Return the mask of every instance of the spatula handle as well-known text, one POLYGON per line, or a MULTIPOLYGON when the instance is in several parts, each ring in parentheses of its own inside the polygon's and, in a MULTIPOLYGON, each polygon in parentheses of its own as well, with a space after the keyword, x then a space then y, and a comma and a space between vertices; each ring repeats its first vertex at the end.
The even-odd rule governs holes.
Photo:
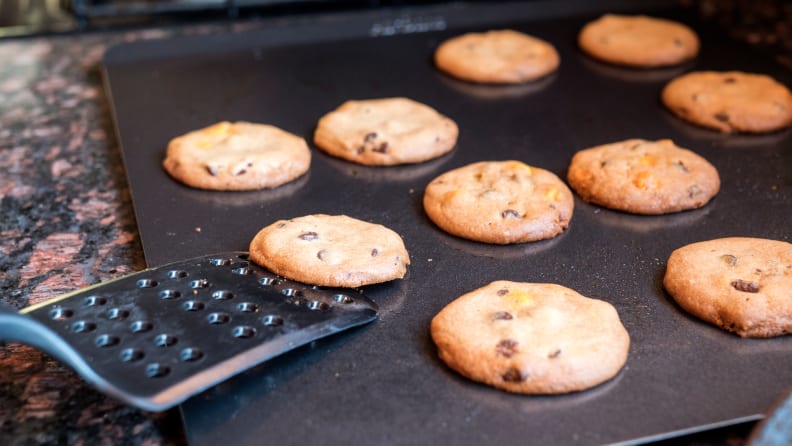
POLYGON ((0 341, 15 341, 38 349, 69 365, 82 374, 89 373, 91 369, 82 358, 67 342, 51 329, 30 316, 18 313, 15 309, 5 304, 0 303, 0 341))

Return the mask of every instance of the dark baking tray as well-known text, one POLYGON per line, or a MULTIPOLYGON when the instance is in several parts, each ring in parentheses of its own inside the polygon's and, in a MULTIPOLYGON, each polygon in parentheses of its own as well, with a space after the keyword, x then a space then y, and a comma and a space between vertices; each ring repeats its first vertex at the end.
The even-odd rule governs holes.
POLYGON ((447 5, 276 22, 253 31, 129 44, 110 50, 105 59, 107 79, 145 256, 150 265, 216 251, 245 249, 256 231, 275 220, 315 213, 345 214, 388 226, 402 234, 413 261, 405 279, 364 289, 382 308, 379 322, 315 343, 268 362, 187 402, 183 408, 190 444, 499 444, 581 444, 646 441, 758 418, 792 383, 792 338, 741 339, 688 316, 665 293, 660 283, 670 251, 691 242, 725 236, 750 236, 789 240, 792 211, 792 155, 790 130, 768 135, 724 135, 682 123, 663 109, 658 99, 661 88, 674 76, 695 69, 736 69, 768 73, 789 86, 792 76, 776 63, 679 12, 639 3, 648 12, 689 22, 702 37, 702 55, 682 67, 660 70, 623 69, 593 61, 577 50, 575 37, 582 24, 617 4, 574 2, 532 2, 497 5, 447 5), (569 230, 553 240, 510 246, 490 246, 447 236, 427 220, 420 203, 425 184, 444 171, 480 160, 518 159, 564 176, 569 160, 577 149, 633 137, 670 139, 705 156, 719 169, 723 182, 720 194, 704 209, 665 216, 635 216, 600 208, 578 200, 569 230), (439 362, 428 332, 430 318, 455 297, 497 279, 558 283, 614 304, 633 340, 627 365, 612 381, 588 391, 562 396, 518 396, 465 380, 439 362), (246 120, 273 124, 310 139, 317 119, 348 98, 407 96, 433 106, 457 121, 461 130, 457 148, 448 156, 420 165, 385 168, 362 167, 334 159, 314 149, 310 173, 294 183, 269 191, 230 193, 191 190, 173 181, 159 168, 167 142, 171 137, 222 120, 246 120), (558 47, 562 62, 558 72, 534 84, 509 87, 473 85, 453 80, 432 68, 432 52, 441 40, 465 31, 512 27, 549 40, 558 47))

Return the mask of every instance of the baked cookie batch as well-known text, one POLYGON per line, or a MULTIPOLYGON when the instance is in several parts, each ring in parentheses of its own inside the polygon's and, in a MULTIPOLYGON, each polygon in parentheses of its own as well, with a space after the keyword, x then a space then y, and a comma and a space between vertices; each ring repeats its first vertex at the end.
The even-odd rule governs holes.
MULTIPOLYGON (((720 177, 715 167, 695 152, 675 145, 669 138, 655 141, 634 138, 580 150, 573 156, 564 182, 554 173, 518 160, 483 160, 442 173, 428 183, 423 194, 423 210, 436 227, 454 236, 488 244, 526 243, 556 237, 569 226, 573 212, 574 192, 585 201, 630 214, 658 215, 704 207, 720 190, 720 177)), ((627 362, 630 339, 613 304, 587 297, 560 285, 496 281, 455 299, 431 320, 431 333, 442 361, 465 377, 514 393, 555 394, 585 390, 613 378, 627 362)), ((780 241, 733 237, 694 243, 675 250, 669 257, 663 285, 680 307, 703 320, 744 337, 768 337, 792 333, 792 244, 780 241)), ((359 287, 403 278, 411 261, 400 235, 384 226, 340 215, 314 214, 271 223, 256 234, 250 245, 250 259, 283 277, 319 286, 359 287)), ((274 188, 294 180, 309 171, 311 154, 305 139, 270 125, 241 122, 221 122, 172 139, 162 166, 175 179, 194 188, 230 191, 274 188)), ((426 162, 454 150, 459 132, 457 124, 438 110, 406 97, 348 100, 318 120, 312 143, 329 155, 362 165, 385 166, 426 162)), ((669 82, 660 95, 662 103, 676 116, 690 123, 722 132, 768 133, 792 125, 792 93, 769 76, 736 71, 718 72, 703 71, 688 73, 669 82)), ((497 30, 459 35, 440 44, 433 53, 436 69, 466 82, 504 85, 532 82, 558 70, 561 57, 550 42, 512 30, 497 30)), ((697 57, 700 43, 695 32, 681 23, 650 17, 607 14, 581 28, 577 42, 584 53, 603 62, 641 69, 678 65, 697 57)))

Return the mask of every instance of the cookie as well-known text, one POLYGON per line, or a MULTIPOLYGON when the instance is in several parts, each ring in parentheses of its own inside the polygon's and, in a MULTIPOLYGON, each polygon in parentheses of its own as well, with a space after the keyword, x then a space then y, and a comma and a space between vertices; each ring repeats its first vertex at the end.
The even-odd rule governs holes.
POLYGON ((558 53, 553 45, 541 39, 513 30, 494 30, 481 33, 470 33, 458 36, 445 41, 436 50, 434 56, 436 67, 447 74, 466 81, 481 83, 516 84, 535 80, 550 74, 558 68, 560 61, 558 53))
POLYGON ((792 333, 792 244, 783 241, 755 238, 732 237, 710 240, 687 245, 673 251, 669 258, 663 282, 666 290, 683 309, 701 319, 740 336, 765 338, 792 333))
POLYGON ((695 32, 686 25, 674 21, 641 15, 633 16, 607 14, 587 24, 582 28, 578 36, 578 44, 583 51, 594 58, 613 64, 646 68, 676 65, 695 57, 699 50, 699 40, 695 32))
POLYGON ((287 220, 280 220, 260 230, 251 242, 249 250, 252 261, 283 277, 305 283, 322 286, 355 287, 388 281, 404 277, 407 266, 410 262, 408 253, 400 236, 393 231, 381 225, 366 222, 342 215, 315 214, 287 220))
POLYGON ((439 356, 449 367, 472 380, 511 392, 531 394, 560 394, 588 389, 613 378, 625 364, 628 354, 630 339, 614 307, 605 301, 589 298, 561 285, 497 281, 459 297, 444 308, 431 320, 431 335, 437 347, 439 356))
POLYGON ((686 74, 671 81, 662 91, 662 101, 669 110, 678 117, 691 123, 723 132, 738 132, 759 133, 776 131, 792 124, 792 95, 788 88, 766 75, 733 71, 725 72, 701 71, 686 74))
POLYGON ((175 138, 168 144, 166 157, 163 162, 164 169, 175 179, 191 187, 203 189, 237 191, 273 188, 296 179, 308 171, 311 158, 310 151, 304 139, 295 135, 270 125, 241 122, 220 122, 211 126, 190 132, 175 138))
POLYGON ((387 98, 383 99, 357 100, 347 101, 335 110, 322 117, 318 123, 314 136, 315 144, 330 155, 360 164, 383 166, 423 162, 443 155, 452 150, 456 143, 458 134, 458 128, 455 122, 427 105, 405 98, 387 98))
POLYGON ((678 147, 670 140, 649 141, 641 139, 632 139, 582 150, 573 156, 567 176, 570 186, 586 201, 610 208, 637 214, 663 214, 702 207, 719 191, 720 181, 717 170, 706 160, 692 151, 678 147))
POLYGON ((556 175, 546 170, 530 166, 518 161, 486 161, 475 163, 449 171, 432 180, 426 188, 423 199, 423 206, 428 216, 438 227, 455 236, 486 243, 505 244, 533 241, 554 237, 566 229, 573 214, 574 201, 571 191, 556 175))

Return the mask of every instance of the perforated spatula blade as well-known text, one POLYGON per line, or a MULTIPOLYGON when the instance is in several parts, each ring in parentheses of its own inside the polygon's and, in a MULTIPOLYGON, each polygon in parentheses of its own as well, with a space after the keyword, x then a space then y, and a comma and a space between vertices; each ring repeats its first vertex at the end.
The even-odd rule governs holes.
POLYGON ((283 279, 248 261, 245 252, 230 252, 200 257, 149 269, 90 287, 16 312, 8 308, 0 308, 0 340, 21 342, 38 348, 68 364, 86 380, 100 390, 134 406, 151 411, 165 410, 204 390, 268 359, 317 339, 372 321, 377 317, 377 306, 362 294, 341 289, 323 289, 283 279))

